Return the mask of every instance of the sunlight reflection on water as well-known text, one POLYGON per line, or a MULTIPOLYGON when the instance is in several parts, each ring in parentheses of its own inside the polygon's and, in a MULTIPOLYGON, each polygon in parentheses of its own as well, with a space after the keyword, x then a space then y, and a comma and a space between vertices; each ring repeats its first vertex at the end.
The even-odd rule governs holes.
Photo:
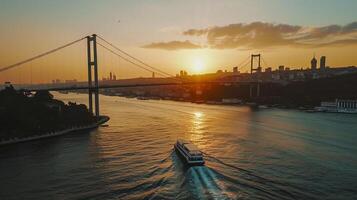
POLYGON ((195 143, 198 143, 203 144, 207 142, 208 141, 202 141, 204 132, 203 127, 204 119, 204 114, 201 112, 196 111, 192 117, 191 121, 192 123, 191 129, 189 134, 190 134, 189 140, 190 140, 195 143))
MULTIPOLYGON (((278 109, 252 110, 247 107, 200 105, 180 102, 148 100, 144 101, 115 97, 100 96, 102 113, 110 116, 109 126, 83 133, 71 134, 60 137, 26 143, 0 147, 0 199, 151 199, 332 199, 353 199, 356 195, 357 157, 357 133, 357 115, 314 114, 278 109), (173 150, 173 145, 178 138, 189 139, 205 152, 206 166, 188 168, 173 150)), ((56 93, 55 96, 67 100, 87 103, 87 94, 73 94, 65 95, 56 93)))

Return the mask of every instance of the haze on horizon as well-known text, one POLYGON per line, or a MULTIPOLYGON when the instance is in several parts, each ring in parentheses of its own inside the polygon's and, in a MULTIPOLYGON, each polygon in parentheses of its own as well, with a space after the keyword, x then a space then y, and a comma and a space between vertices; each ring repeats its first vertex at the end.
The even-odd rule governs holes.
MULTIPOLYGON (((96 33, 103 36, 127 51, 146 62, 171 74, 176 74, 180 70, 186 70, 190 73, 203 73, 214 72, 219 69, 230 70, 253 53, 262 53, 268 65, 274 69, 281 65, 294 68, 309 67, 311 56, 327 56, 327 66, 344 66, 357 65, 356 49, 357 45, 357 0, 314 0, 276 0, 272 1, 256 0, 234 0, 216 1, 210 0, 184 1, 167 1, 163 0, 151 1, 137 0, 133 1, 125 0, 120 1, 110 0, 105 1, 83 0, 76 1, 12 0, 3 0, 0 4, 0 24, 1 28, 0 47, 0 67, 2 67, 86 35, 96 33)), ((57 78, 70 79, 72 74, 77 74, 85 79, 86 71, 85 45, 79 45, 55 56, 46 61, 34 63, 32 67, 39 65, 53 67, 51 71, 53 78, 62 70, 63 75, 57 78), (65 69, 73 65, 82 67, 65 69)), ((99 54, 101 66, 107 66, 100 76, 105 76, 110 71, 115 72, 119 78, 142 76, 150 76, 148 73, 139 69, 133 70, 131 64, 99 54)), ((0 74, 0 81, 11 80, 19 80, 18 73, 14 71, 0 74)), ((22 69, 22 76, 26 76, 31 72, 22 69)), ((41 81, 39 75, 32 81, 41 81)))

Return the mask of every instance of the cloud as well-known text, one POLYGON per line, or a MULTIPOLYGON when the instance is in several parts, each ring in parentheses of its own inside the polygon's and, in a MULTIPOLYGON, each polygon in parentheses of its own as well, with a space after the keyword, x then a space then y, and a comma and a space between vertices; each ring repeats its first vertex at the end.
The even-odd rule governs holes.
POLYGON ((157 49, 172 50, 189 49, 196 49, 201 48, 201 46, 193 43, 187 40, 185 41, 179 41, 161 42, 156 42, 146 45, 143 46, 143 48, 150 48, 157 49))
POLYGON ((203 46, 195 44, 188 40, 184 41, 156 42, 143 46, 145 48, 149 48, 169 50, 208 48, 217 49, 252 49, 257 48, 261 49, 272 48, 280 46, 284 46, 310 48, 347 45, 357 45, 357 21, 346 25, 332 25, 316 27, 309 27, 284 24, 278 24, 262 22, 254 22, 252 23, 239 23, 222 26, 218 26, 199 29, 191 29, 187 30, 182 33, 185 36, 205 38, 207 43, 203 46))
POLYGON ((333 25, 317 27, 309 27, 297 26, 286 24, 277 24, 261 22, 255 22, 246 24, 242 23, 232 24, 225 26, 219 26, 200 29, 190 29, 183 32, 183 35, 189 36, 202 37, 202 36, 206 37, 209 48, 221 49, 248 48, 261 48, 281 46, 306 47, 334 46, 339 45, 357 44, 357 21, 343 26, 339 25, 333 25))
POLYGON ((181 34, 183 29, 181 27, 177 26, 166 26, 168 27, 164 27, 158 30, 158 32, 165 33, 170 33, 181 34))

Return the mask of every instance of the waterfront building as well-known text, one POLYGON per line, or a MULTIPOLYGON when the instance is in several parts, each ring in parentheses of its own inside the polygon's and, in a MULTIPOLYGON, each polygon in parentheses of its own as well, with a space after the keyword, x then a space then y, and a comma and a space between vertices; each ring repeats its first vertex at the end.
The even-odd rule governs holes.
POLYGON ((76 79, 73 79, 69 80, 65 80, 65 82, 66 84, 70 84, 77 83, 77 80, 76 79))
POLYGON ((61 83, 61 80, 57 79, 53 80, 52 79, 52 84, 57 84, 61 83))

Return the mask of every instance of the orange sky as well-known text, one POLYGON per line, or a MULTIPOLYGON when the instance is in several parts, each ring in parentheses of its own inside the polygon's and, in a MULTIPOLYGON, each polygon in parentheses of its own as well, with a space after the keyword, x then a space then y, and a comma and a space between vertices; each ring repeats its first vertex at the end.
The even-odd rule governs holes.
MULTIPOLYGON (((181 69, 193 73, 215 72, 219 69, 231 70, 253 53, 261 53, 265 61, 262 66, 276 68, 281 65, 293 68, 309 67, 312 56, 327 55, 327 66, 340 66, 357 65, 356 51, 357 47, 357 16, 354 11, 357 6, 356 1, 343 0, 289 1, 277 0, 269 3, 258 0, 218 1, 200 0, 192 2, 188 5, 180 1, 157 1, 156 3, 138 0, 132 1, 81 1, 46 2, 38 0, 24 1, 5 1, 0 7, 0 23, 2 30, 0 53, 0 67, 6 66, 89 34, 96 33, 101 35, 123 49, 150 64, 170 74, 177 74, 181 69)), ((84 41, 63 51, 12 70, 0 73, 0 82, 11 81, 16 83, 49 82, 54 79, 75 79, 84 80, 86 76, 86 45, 84 41)), ((151 76, 151 74, 106 52, 103 48, 98 48, 100 73, 100 77, 107 76, 111 70, 120 78, 151 76)), ((238 65, 244 71, 248 69, 238 65)))

